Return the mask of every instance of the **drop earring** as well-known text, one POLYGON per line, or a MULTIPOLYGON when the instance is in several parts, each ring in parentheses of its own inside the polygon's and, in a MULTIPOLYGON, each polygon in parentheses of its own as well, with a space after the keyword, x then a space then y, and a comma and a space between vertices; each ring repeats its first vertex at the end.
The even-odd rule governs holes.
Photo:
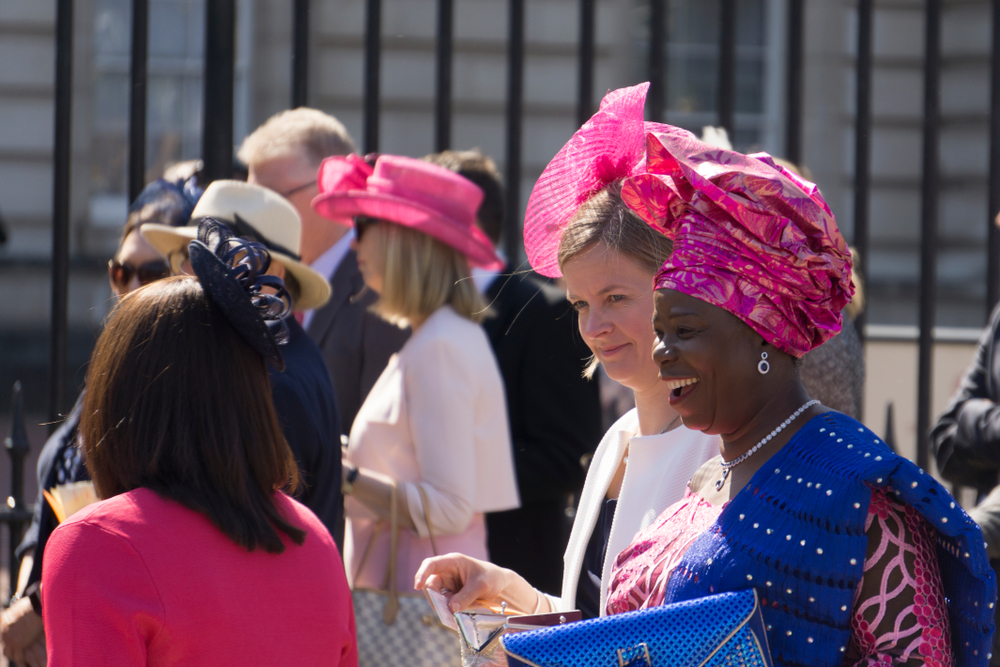
POLYGON ((768 356, 767 352, 761 352, 761 360, 758 362, 757 369, 760 374, 764 375, 768 373, 770 369, 770 365, 767 360, 768 356))

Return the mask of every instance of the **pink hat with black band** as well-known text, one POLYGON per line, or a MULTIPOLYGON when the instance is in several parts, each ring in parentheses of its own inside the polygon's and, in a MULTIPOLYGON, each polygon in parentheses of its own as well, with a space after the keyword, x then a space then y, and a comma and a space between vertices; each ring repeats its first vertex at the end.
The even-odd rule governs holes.
POLYGON ((358 155, 330 157, 321 164, 318 175, 319 194, 311 202, 315 211, 336 223, 353 226, 353 217, 362 216, 399 224, 429 235, 464 254, 472 265, 488 269, 501 269, 504 265, 487 237, 476 225, 476 216, 483 197, 482 191, 472 182, 449 170, 422 160, 394 155, 380 155, 372 168, 358 155))

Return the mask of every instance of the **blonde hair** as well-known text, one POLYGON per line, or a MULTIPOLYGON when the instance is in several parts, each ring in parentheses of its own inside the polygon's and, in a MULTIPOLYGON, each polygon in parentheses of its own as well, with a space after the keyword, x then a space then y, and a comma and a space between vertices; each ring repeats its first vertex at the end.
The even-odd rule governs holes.
MULTIPOLYGON (((570 260, 588 250, 598 243, 604 243, 608 250, 608 256, 623 254, 635 262, 653 277, 672 253, 672 242, 640 219, 624 202, 621 197, 622 180, 612 183, 583 203, 571 219, 562 235, 558 251, 558 262, 561 269, 570 260)), ((592 355, 583 372, 585 378, 592 378, 599 365, 597 357, 592 355)))
POLYGON ((245 138, 236 156, 249 167, 268 160, 289 155, 298 151, 313 164, 317 166, 327 157, 357 153, 355 144, 344 125, 334 117, 316 109, 302 107, 275 114, 245 138))
POLYGON ((558 252, 558 262, 561 268, 571 259, 582 253, 598 242, 604 242, 610 251, 624 254, 636 262, 652 275, 657 273, 672 251, 672 243, 667 237, 653 229, 625 204, 621 197, 622 180, 612 183, 582 204, 571 219, 561 237, 558 252))
POLYGON ((467 258, 457 250, 426 234, 391 222, 379 221, 379 225, 385 231, 384 258, 385 273, 382 292, 374 307, 375 311, 385 319, 399 326, 418 326, 443 305, 449 305, 461 316, 478 323, 485 317, 487 305, 470 277, 467 258))

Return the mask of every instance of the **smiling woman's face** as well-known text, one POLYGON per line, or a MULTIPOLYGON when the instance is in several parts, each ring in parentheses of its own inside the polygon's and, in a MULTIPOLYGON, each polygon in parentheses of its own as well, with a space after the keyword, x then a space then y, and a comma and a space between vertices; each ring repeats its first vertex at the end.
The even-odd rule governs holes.
POLYGON ((764 347, 762 338, 728 311, 674 290, 662 289, 655 292, 653 326, 656 338, 653 359, 659 367, 659 376, 671 385, 670 404, 681 416, 685 426, 709 434, 726 436, 740 430, 756 415, 768 397, 762 376, 756 371, 761 351, 775 351, 770 346, 764 347))
POLYGON ((643 391, 656 385, 658 381, 657 368, 651 357, 654 339, 650 318, 653 308, 652 274, 625 254, 610 251, 603 242, 598 242, 583 252, 566 261, 562 268, 567 287, 567 298, 578 312, 580 332, 584 340, 600 362, 610 378, 635 391, 643 391))

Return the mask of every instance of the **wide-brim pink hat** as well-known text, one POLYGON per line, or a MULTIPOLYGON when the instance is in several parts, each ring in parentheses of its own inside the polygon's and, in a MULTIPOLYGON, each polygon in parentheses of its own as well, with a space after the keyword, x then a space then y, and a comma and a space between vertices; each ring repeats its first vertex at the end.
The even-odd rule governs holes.
POLYGON ((358 155, 329 157, 321 164, 318 175, 319 194, 312 201, 313 208, 321 215, 340 224, 352 226, 354 216, 363 216, 399 224, 429 235, 464 254, 472 265, 491 270, 501 269, 504 265, 486 235, 476 225, 477 212, 484 196, 480 188, 467 179, 447 169, 419 159, 392 155, 380 155, 372 168, 358 155))

